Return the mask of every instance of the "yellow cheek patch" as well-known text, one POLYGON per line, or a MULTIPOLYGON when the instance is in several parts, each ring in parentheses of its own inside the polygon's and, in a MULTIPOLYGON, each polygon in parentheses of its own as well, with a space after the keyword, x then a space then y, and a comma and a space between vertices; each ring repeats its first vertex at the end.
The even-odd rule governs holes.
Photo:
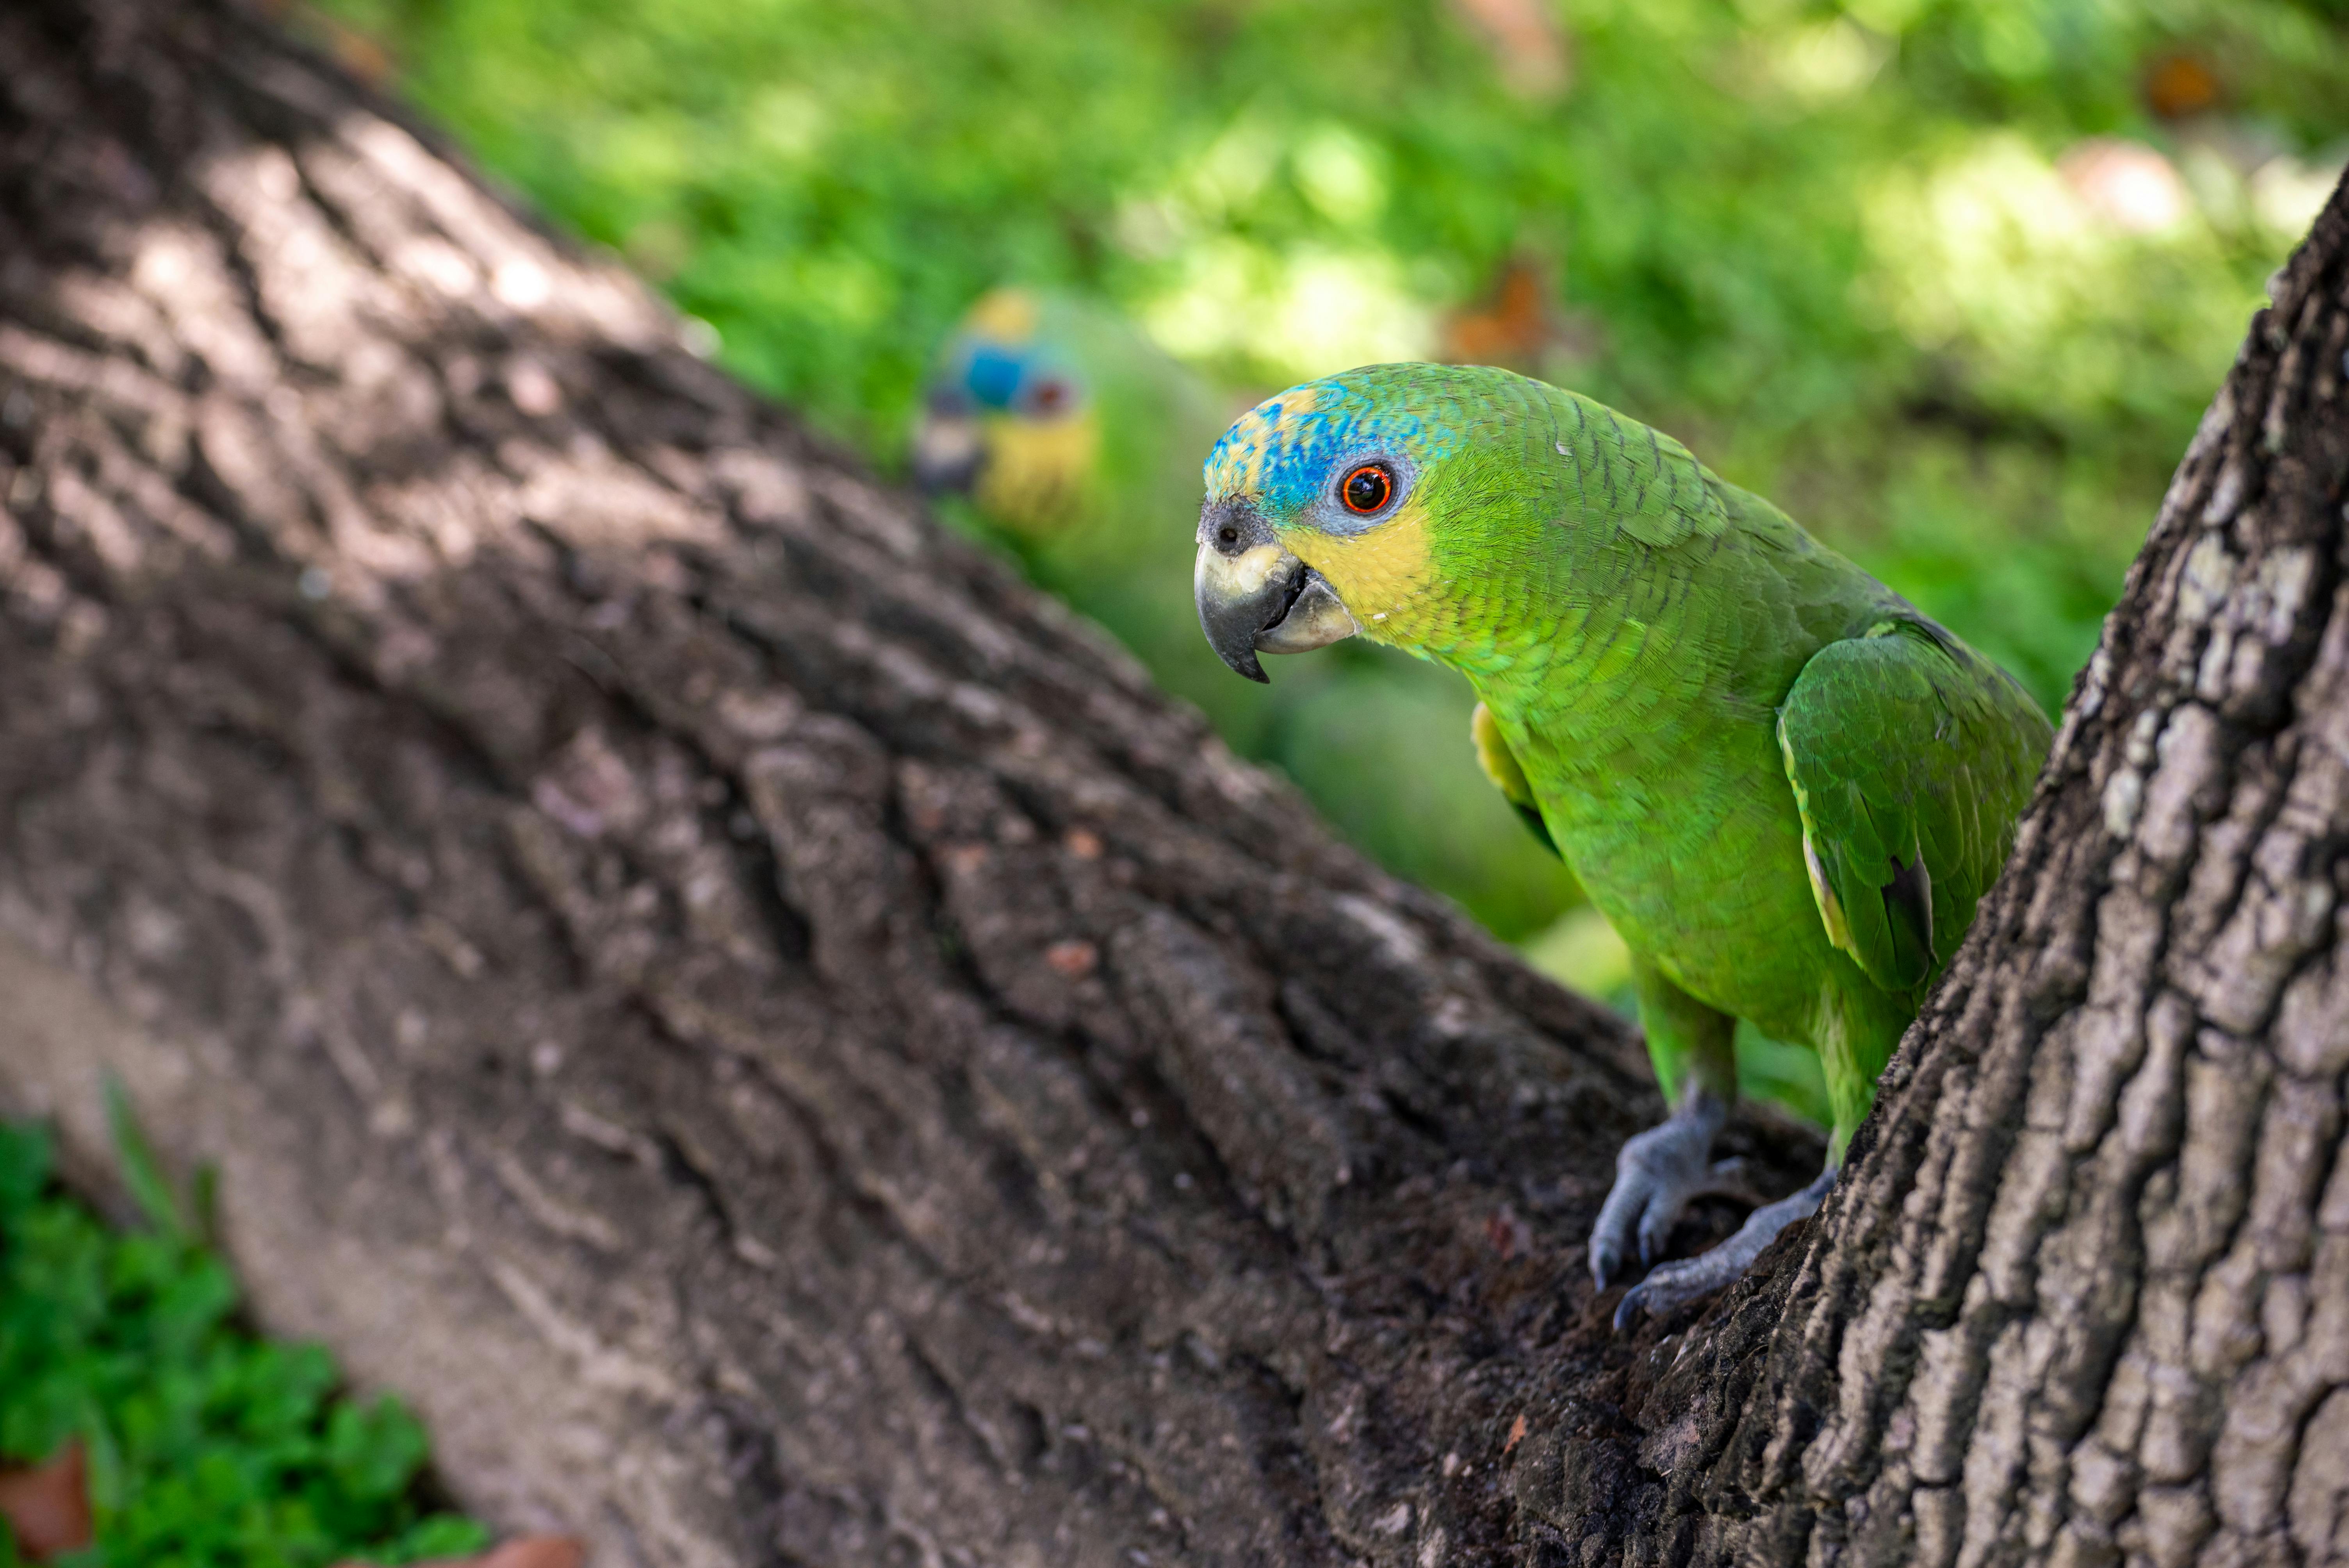
POLYGON ((1412 647, 1433 631, 1432 609, 1425 592, 1434 579, 1424 511, 1416 502, 1407 502, 1393 517, 1361 535, 1342 538, 1306 528, 1282 531, 1283 543, 1327 579, 1371 639, 1412 647))
POLYGON ((1091 501, 1100 436, 1096 416, 1091 410, 1048 423, 998 417, 984 421, 985 459, 973 496, 979 507, 1002 526, 1030 538, 1060 533, 1081 521, 1091 501))

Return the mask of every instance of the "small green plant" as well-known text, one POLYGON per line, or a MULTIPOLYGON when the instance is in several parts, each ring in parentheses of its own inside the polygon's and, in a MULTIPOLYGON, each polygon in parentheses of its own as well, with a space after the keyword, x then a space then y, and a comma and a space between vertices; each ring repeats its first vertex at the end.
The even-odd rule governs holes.
MULTIPOLYGON (((237 1286, 229 1270, 195 1228, 205 1203, 181 1202, 115 1094, 109 1103, 125 1181, 146 1221, 140 1228, 116 1231, 55 1185, 50 1136, 38 1125, 0 1123, 0 1464, 41 1462, 75 1441, 85 1449, 96 1542, 57 1561, 67 1567, 319 1568, 350 1560, 390 1565, 477 1552, 489 1539, 480 1524, 426 1506, 417 1486, 429 1445, 420 1425, 393 1396, 361 1400, 342 1390, 339 1370, 323 1346, 266 1341, 236 1323, 237 1286)), ((16 1568, 20 1553, 0 1522, 0 1568, 16 1568)))

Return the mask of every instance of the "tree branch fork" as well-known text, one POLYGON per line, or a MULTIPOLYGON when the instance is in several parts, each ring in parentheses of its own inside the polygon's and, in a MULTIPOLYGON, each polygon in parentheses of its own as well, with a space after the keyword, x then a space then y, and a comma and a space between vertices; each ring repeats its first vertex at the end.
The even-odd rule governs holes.
MULTIPOLYGON (((1535 977, 1453 910, 1336 847, 1286 787, 1239 764, 1102 639, 685 349, 674 318, 622 273, 517 214, 426 133, 233 7, 56 0, 2 16, 0 304, 0 1099, 58 1117, 85 1178, 98 1174, 100 1076, 119 1076, 173 1159, 217 1164, 228 1243, 264 1322, 328 1339, 356 1373, 417 1399, 460 1497, 507 1526, 584 1531, 604 1561, 688 1563, 2318 1561, 2349 1494, 2349 1300, 2335 1175, 2349 1013, 2339 921, 2344 787, 2341 531, 2344 221, 2336 205, 2284 277, 2189 458, 2071 711, 2009 873, 1898 1062, 1837 1196, 1726 1298, 1619 1337, 1576 1263, 1621 1138, 1657 1112, 1635 1042, 1612 1017, 1535 977)), ((1816 1165, 1815 1138, 1749 1113, 1730 1136, 1782 1191, 1816 1165)))

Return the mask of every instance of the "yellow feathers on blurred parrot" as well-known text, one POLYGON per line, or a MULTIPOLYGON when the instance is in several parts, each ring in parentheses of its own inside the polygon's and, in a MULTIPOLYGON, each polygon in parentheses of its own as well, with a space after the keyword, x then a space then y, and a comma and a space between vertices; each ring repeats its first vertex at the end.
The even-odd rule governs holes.
POLYGON ((1195 552, 1195 607, 1211 645, 1234 671, 1262 681, 1257 652, 1300 652, 1360 634, 1460 670, 1477 693, 1473 744, 1499 789, 1530 814, 1630 948, 1640 1016, 1671 1118, 1626 1143, 1588 1252, 1602 1287, 1635 1255, 1651 1262, 1689 1198, 1721 1187, 1710 1148, 1737 1089, 1732 1036, 1737 1018, 1819 1053, 1835 1118, 1826 1170, 1804 1191, 1755 1210, 1738 1234, 1702 1256, 1652 1269, 1618 1311, 1663 1310, 1736 1278, 1782 1227, 1824 1201, 1887 1061, 2010 851, 2014 824, 2053 738, 2044 714, 2011 677, 1766 502, 1715 477, 1672 438, 1583 397, 1500 369, 1409 365, 1369 367, 1290 388, 1237 420, 1209 456, 1195 552))
POLYGON ((1238 751, 1282 767, 1350 837, 1393 869, 1459 899, 1507 935, 1541 926, 1578 897, 1568 875, 1549 857, 1527 854, 1522 829, 1464 752, 1428 753, 1432 738, 1457 733, 1475 700, 1455 676, 1384 653, 1330 663, 1277 692, 1240 685, 1198 657, 1197 621, 1186 583, 1200 462, 1228 422, 1230 407, 1110 308, 1068 294, 1004 288, 978 302, 940 349, 912 442, 915 476, 931 492, 963 496, 1035 580, 1112 632, 1167 689, 1200 706, 1238 751), (1425 830, 1431 819, 1447 822, 1444 834, 1425 830))

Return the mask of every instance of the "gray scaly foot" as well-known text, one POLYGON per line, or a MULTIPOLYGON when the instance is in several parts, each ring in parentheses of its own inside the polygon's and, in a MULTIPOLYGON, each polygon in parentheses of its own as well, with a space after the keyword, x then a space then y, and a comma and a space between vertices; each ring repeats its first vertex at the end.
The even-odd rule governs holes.
POLYGON ((1618 1175, 1595 1225, 1588 1251, 1593 1280, 1602 1289, 1620 1273, 1636 1243, 1637 1257, 1644 1267, 1662 1250, 1673 1225, 1689 1202, 1699 1195, 1718 1194, 1752 1197, 1741 1161, 1711 1161, 1710 1150, 1727 1116, 1723 1101, 1700 1088, 1692 1088, 1668 1120, 1627 1140, 1618 1155, 1618 1175))
POLYGON ((1837 1179, 1837 1168, 1831 1164, 1809 1185, 1788 1197, 1754 1210, 1737 1233, 1696 1257, 1660 1266, 1624 1296, 1613 1318, 1614 1327, 1620 1332, 1639 1311, 1660 1315, 1737 1280, 1785 1225, 1815 1214, 1837 1179))

